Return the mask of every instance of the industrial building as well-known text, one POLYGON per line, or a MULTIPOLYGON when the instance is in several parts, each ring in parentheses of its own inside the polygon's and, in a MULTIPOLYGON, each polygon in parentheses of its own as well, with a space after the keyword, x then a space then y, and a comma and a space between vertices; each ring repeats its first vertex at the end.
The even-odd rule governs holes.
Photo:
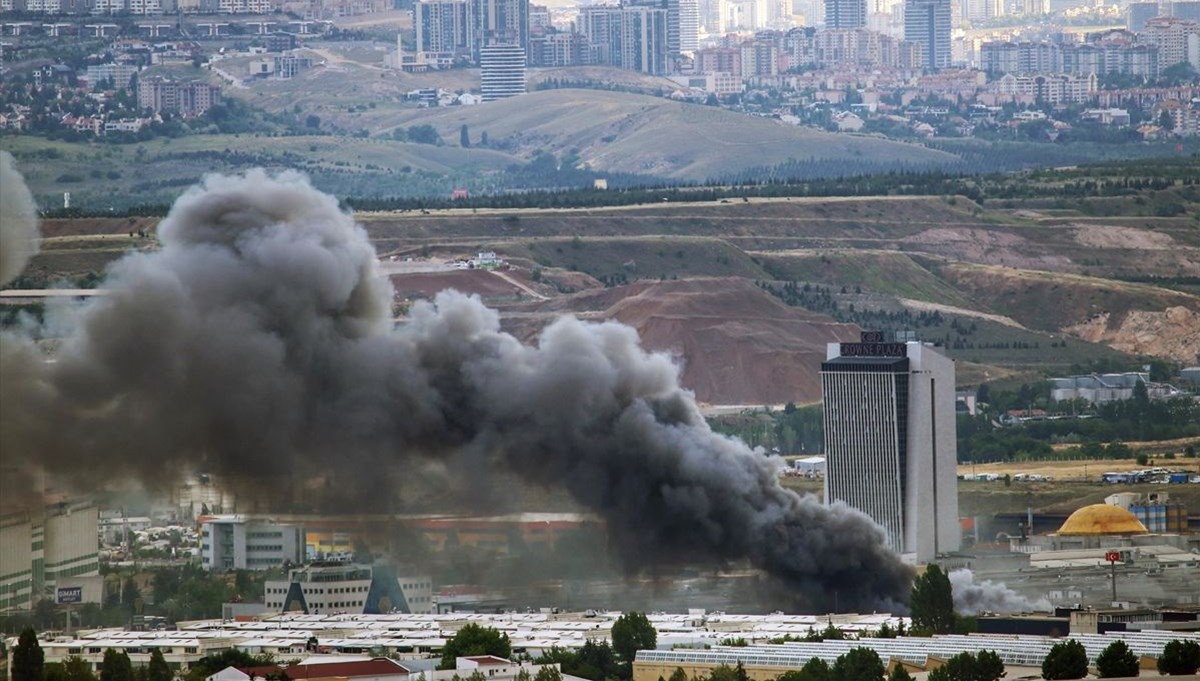
MULTIPOLYGON (((48 504, 43 507, 16 511, 0 517, 0 610, 31 608, 42 599, 59 599, 56 589, 60 580, 94 576, 99 574, 98 509, 89 499, 74 499, 48 504)), ((82 592, 77 600, 73 591, 77 585, 71 584, 70 602, 82 602, 82 592)))
POLYGON ((1168 504, 1166 499, 1141 501, 1139 495, 1118 494, 1109 496, 1109 502, 1084 506, 1071 514, 1056 532, 1045 535, 1013 539, 1013 550, 1029 553, 1048 550, 1099 549, 1120 549, 1137 546, 1144 547, 1158 546, 1171 547, 1185 552, 1200 547, 1200 536, 1187 533, 1186 520, 1186 508, 1176 504, 1168 504), (1138 511, 1158 529, 1152 532, 1133 510, 1138 511))
MULTIPOLYGON (((174 670, 186 671, 202 657, 234 647, 252 654, 271 654, 278 660, 301 660, 304 665, 361 663, 387 655, 412 672, 414 680, 458 630, 470 623, 499 630, 509 636, 514 650, 535 656, 552 649, 577 649, 589 641, 607 641, 620 612, 561 613, 546 610, 537 612, 368 615, 364 614, 322 615, 287 613, 258 619, 201 621, 183 624, 178 631, 91 630, 76 636, 62 636, 40 642, 48 664, 76 655, 95 666, 109 647, 128 652, 135 667, 148 663, 151 651, 157 647, 174 670), (312 638, 317 640, 316 654, 311 650, 312 638)), ((764 681, 801 666, 815 657, 829 661, 857 646, 873 647, 884 661, 902 662, 913 670, 929 667, 959 652, 995 650, 1006 665, 1038 665, 1057 639, 1039 636, 937 636, 930 638, 855 638, 861 634, 877 631, 881 625, 909 624, 907 619, 882 613, 870 615, 737 615, 696 610, 685 613, 652 613, 647 616, 656 629, 659 651, 639 651, 634 666, 634 681, 655 681, 682 666, 690 675, 710 672, 716 665, 742 663, 749 678, 764 681), (847 640, 772 645, 765 642, 784 636, 799 637, 831 624, 849 634, 847 640), (742 648, 720 645, 727 638, 743 638, 751 644, 742 648)), ((1072 630, 1071 637, 1083 644, 1092 659, 1113 640, 1122 639, 1139 655, 1153 661, 1169 640, 1200 640, 1200 634, 1149 629, 1133 631, 1138 622, 1131 622, 1128 630, 1098 634, 1072 630)), ((517 665, 486 659, 490 678, 501 678, 517 665)), ((306 678, 324 677, 315 669, 306 678)), ((1135 619, 1141 621, 1146 613, 1138 612, 1135 619)), ((1122 613, 1108 613, 1108 617, 1122 617, 1122 613)))
POLYGON ((1152 533, 1184 533, 1189 531, 1188 510, 1184 504, 1171 501, 1168 493, 1162 492, 1143 495, 1130 492, 1123 492, 1106 497, 1105 503, 1126 509, 1152 533))
MULTIPOLYGON (((933 669, 954 655, 965 652, 976 653, 986 650, 994 651, 1006 666, 1039 667, 1052 647, 1063 639, 1040 636, 972 635, 948 635, 931 637, 865 638, 854 640, 828 640, 821 642, 792 642, 776 645, 714 646, 709 649, 639 650, 633 665, 633 681, 655 681, 658 677, 666 678, 678 668, 682 668, 689 678, 706 676, 719 666, 740 667, 751 681, 772 681, 787 672, 799 670, 814 657, 830 664, 853 648, 864 647, 874 650, 887 665, 902 664, 910 670, 933 669)), ((1200 634, 1152 631, 1073 634, 1069 637, 1082 644, 1092 666, 1101 651, 1115 640, 1123 640, 1135 654, 1145 658, 1157 658, 1168 641, 1176 639, 1200 641, 1200 634)))
POLYGON ((288 564, 299 564, 304 561, 304 527, 272 523, 268 521, 252 521, 241 515, 203 516, 199 520, 200 528, 200 552, 202 566, 206 569, 250 569, 259 570, 284 566, 288 564))
POLYGON ((826 466, 825 503, 843 502, 866 513, 886 530, 889 547, 922 563, 932 561, 938 554, 957 550, 962 542, 958 518, 956 463, 955 378, 954 362, 930 345, 917 342, 884 343, 880 334, 865 332, 860 343, 831 343, 821 368, 826 466))

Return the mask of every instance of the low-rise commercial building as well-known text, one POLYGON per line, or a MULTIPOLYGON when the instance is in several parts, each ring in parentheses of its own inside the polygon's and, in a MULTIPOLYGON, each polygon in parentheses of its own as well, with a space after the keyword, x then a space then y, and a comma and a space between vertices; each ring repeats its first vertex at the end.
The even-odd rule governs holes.
POLYGON ((299 526, 247 520, 244 516, 230 515, 204 517, 200 519, 200 552, 202 566, 207 569, 254 569, 258 570, 284 566, 288 564, 298 565, 304 561, 304 529, 299 526))
POLYGON ((398 576, 389 569, 379 566, 344 563, 316 563, 290 571, 288 580, 272 580, 265 583, 264 601, 268 610, 275 612, 301 612, 307 614, 342 614, 431 613, 434 606, 431 577, 425 576, 398 576))

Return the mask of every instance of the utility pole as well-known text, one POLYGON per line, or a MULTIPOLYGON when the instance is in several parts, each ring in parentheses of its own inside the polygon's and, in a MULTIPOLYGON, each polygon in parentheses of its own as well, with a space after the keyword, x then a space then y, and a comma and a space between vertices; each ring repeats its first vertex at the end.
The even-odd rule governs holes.
POLYGON ((1104 558, 1110 562, 1111 572, 1112 603, 1115 603, 1117 599, 1116 584, 1116 564, 1120 559, 1120 553, 1117 551, 1107 551, 1104 558))

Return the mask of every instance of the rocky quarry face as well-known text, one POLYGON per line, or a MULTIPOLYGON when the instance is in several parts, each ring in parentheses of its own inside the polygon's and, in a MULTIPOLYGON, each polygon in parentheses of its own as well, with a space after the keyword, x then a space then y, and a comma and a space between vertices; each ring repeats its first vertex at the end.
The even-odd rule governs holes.
POLYGON ((1104 313, 1095 316, 1081 323, 1064 328, 1065 332, 1087 341, 1107 344, 1115 349, 1127 352, 1168 358, 1188 364, 1200 361, 1200 313, 1183 306, 1171 306, 1162 311, 1134 310, 1120 316, 1104 313))

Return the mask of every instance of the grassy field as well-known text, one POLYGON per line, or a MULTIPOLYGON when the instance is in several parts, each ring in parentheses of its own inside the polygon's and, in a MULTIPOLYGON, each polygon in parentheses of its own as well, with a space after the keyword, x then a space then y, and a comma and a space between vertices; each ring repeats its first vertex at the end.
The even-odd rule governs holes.
POLYGON ((509 255, 526 258, 540 265, 583 272, 603 281, 632 281, 638 279, 667 279, 701 275, 708 276, 736 276, 754 279, 766 278, 766 274, 747 254, 718 239, 691 237, 664 237, 632 239, 597 237, 541 240, 502 244, 503 251, 509 255))
POLYGON ((403 125, 428 124, 438 129, 443 137, 456 136, 462 124, 475 131, 487 130, 494 143, 531 152, 542 148, 576 153, 584 163, 596 170, 644 174, 686 180, 702 180, 751 167, 796 159, 860 161, 864 164, 945 164, 955 162, 954 156, 913 145, 878 139, 840 135, 782 124, 776 120, 752 117, 716 108, 635 94, 581 90, 547 90, 480 106, 439 108, 406 111, 398 122, 403 125))
POLYGON ((969 308, 972 302, 952 286, 941 280, 906 254, 892 251, 837 251, 805 250, 801 251, 754 251, 750 252, 775 279, 812 282, 837 287, 860 287, 864 290, 906 298, 969 308))
POLYGON ((318 188, 339 195, 401 195, 434 191, 447 196, 456 184, 454 178, 503 169, 519 161, 514 156, 494 150, 406 143, 377 139, 356 139, 325 136, 197 135, 125 145, 65 143, 24 136, 0 137, 0 146, 13 154, 41 206, 61 207, 62 192, 71 192, 71 206, 97 211, 113 206, 122 208, 130 203, 168 203, 208 172, 237 172, 260 166, 272 171, 297 170, 306 173, 318 188), (475 168, 475 172, 463 174, 462 168, 475 168))

